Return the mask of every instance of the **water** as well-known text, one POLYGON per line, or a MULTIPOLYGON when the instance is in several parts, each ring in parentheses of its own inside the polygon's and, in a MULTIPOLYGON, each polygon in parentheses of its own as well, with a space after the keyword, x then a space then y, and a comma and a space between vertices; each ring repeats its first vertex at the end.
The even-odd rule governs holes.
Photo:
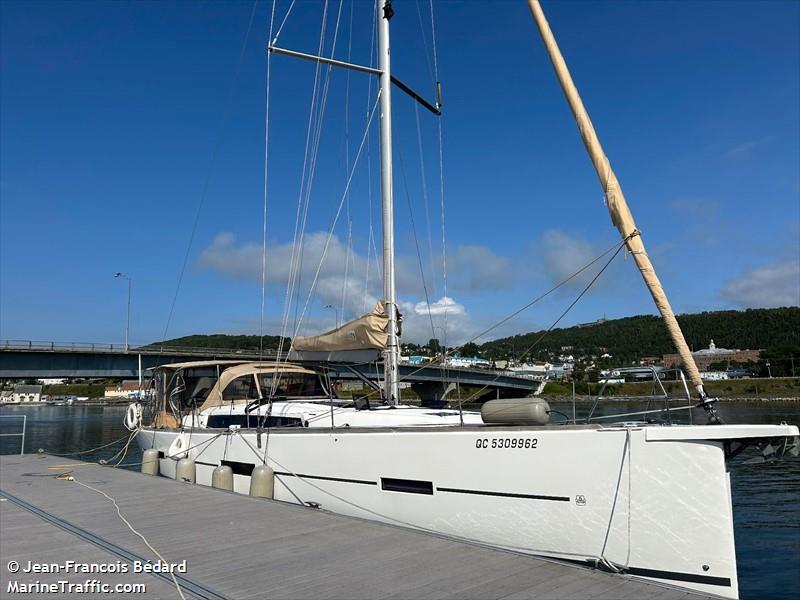
MULTIPOLYGON (((732 470, 733 507, 740 589, 742 599, 769 598, 794 598, 800 585, 800 458, 773 463, 754 465, 735 464, 732 470)), ((0 416, 27 415, 26 452, 32 452, 41 447, 51 453, 64 454, 101 446, 127 436, 128 432, 122 425, 125 407, 80 407, 32 406, 20 407, 4 406, 0 411, 0 416)), ((721 413, 727 423, 800 423, 800 403, 766 402, 732 402, 721 405, 721 413)), ((643 403, 612 403, 601 408, 607 412, 631 412, 643 409, 643 403)), ((108 448, 76 457, 88 461, 110 458, 120 447, 121 443, 108 448)), ((19 452, 19 438, 3 437, 0 441, 0 454, 19 452)), ((142 454, 134 443, 123 462, 135 470, 142 454)), ((15 419, 0 419, 0 432, 13 432, 20 422, 15 419)), ((553 408, 571 416, 572 404, 554 404, 553 408)), ((585 405, 578 405, 578 417, 589 410, 585 405)))

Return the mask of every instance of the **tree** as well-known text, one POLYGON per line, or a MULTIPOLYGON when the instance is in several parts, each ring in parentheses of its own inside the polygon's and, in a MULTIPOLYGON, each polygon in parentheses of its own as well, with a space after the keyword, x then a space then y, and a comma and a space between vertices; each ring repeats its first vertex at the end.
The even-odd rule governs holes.
POLYGON ((481 353, 480 348, 474 342, 470 342, 461 346, 461 353, 463 356, 474 357, 480 357, 481 353))
POLYGON ((431 354, 435 356, 441 352, 441 346, 439 340, 436 338, 431 338, 428 342, 427 346, 431 354))

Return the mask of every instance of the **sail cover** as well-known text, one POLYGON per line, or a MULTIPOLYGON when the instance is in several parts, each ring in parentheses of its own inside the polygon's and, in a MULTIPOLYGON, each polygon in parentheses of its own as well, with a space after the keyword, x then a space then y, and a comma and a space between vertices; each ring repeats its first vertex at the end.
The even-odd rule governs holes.
POLYGON ((607 207, 613 223, 620 233, 640 272, 662 317, 668 331, 681 357, 689 378, 695 386, 701 398, 705 398, 706 394, 699 371, 659 279, 646 252, 640 235, 618 180, 604 151, 542 10, 538 0, 528 0, 530 9, 544 42, 553 66, 576 122, 586 149, 592 161, 606 196, 607 207))
POLYGON ((337 328, 316 336, 296 337, 293 342, 292 349, 297 352, 310 353, 332 353, 353 351, 374 350, 382 351, 387 348, 388 338, 388 316, 385 304, 382 299, 375 306, 371 312, 355 320, 348 322, 337 328))

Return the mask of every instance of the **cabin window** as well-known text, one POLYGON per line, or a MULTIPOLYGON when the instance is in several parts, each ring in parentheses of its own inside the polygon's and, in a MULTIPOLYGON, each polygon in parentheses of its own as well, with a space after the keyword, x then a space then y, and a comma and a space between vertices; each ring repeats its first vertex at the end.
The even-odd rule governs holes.
POLYGON ((168 405, 167 410, 170 405, 176 410, 182 411, 202 405, 209 393, 216 383, 217 379, 217 369, 213 367, 201 367, 197 368, 186 368, 170 374, 163 380, 160 376, 155 377, 157 397, 160 397, 162 387, 166 383, 168 405))
POLYGON ((298 398, 302 397, 309 398, 328 398, 320 378, 317 374, 303 373, 261 373, 259 381, 263 396, 277 398, 277 397, 298 398))
POLYGON ((251 373, 237 378, 229 383, 223 392, 223 401, 230 401, 250 399, 254 399, 258 398, 255 379, 251 373))
MULTIPOLYGON (((259 418, 257 414, 217 414, 208 416, 207 427, 225 429, 233 425, 237 425, 243 428, 256 428, 259 423, 259 418)), ((304 422, 299 418, 276 416, 261 416, 261 427, 302 427, 304 422)))

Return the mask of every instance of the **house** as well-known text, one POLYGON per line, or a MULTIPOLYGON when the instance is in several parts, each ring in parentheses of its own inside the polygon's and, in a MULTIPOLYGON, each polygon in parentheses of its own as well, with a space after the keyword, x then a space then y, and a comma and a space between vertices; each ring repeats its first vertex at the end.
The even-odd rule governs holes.
POLYGON ((16 385, 13 391, 12 398, 12 402, 19 403, 39 403, 43 401, 42 394, 42 385, 16 385))
POLYGON ((0 393, 0 404, 12 403, 14 402, 13 397, 13 390, 2 390, 0 393))
POLYGON ((138 380, 125 380, 116 386, 110 387, 106 387, 104 393, 105 397, 110 398, 131 398, 138 397, 140 386, 138 380))

